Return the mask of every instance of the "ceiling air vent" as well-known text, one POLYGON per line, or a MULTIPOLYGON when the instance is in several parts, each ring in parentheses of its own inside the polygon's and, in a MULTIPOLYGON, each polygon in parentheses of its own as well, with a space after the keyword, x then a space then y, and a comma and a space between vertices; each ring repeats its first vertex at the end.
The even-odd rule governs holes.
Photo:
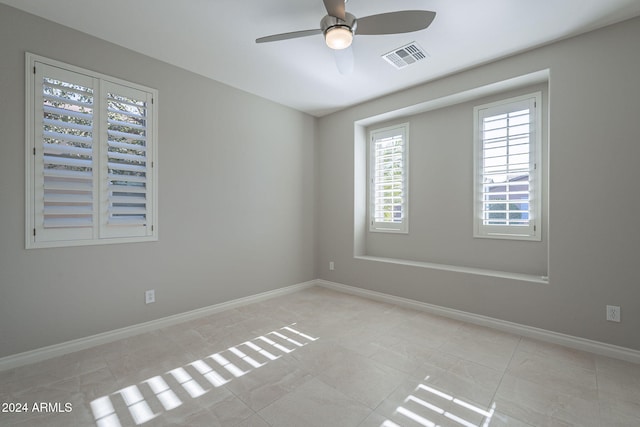
POLYGON ((404 68, 421 60, 425 59, 428 55, 415 41, 405 46, 396 49, 383 55, 382 58, 398 69, 404 68))

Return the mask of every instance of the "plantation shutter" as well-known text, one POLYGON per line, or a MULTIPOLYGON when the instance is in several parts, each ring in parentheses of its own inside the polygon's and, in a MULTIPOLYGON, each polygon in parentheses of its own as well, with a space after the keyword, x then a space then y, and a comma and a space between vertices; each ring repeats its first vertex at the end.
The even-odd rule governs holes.
POLYGON ((151 93, 105 81, 102 87, 104 109, 103 120, 107 143, 107 149, 103 156, 106 172, 102 183, 104 199, 101 234, 105 237, 142 236, 151 234, 151 175, 152 161, 150 144, 152 128, 151 123, 153 102, 151 93))
POLYGON ((34 100, 35 142, 33 151, 35 176, 34 224, 33 237, 35 241, 43 242, 55 240, 80 240, 93 238, 96 215, 96 207, 94 196, 97 188, 94 178, 95 138, 97 134, 94 103, 96 80, 85 75, 65 70, 36 62, 34 100))
POLYGON ((407 204, 407 160, 406 125, 384 129, 372 132, 371 139, 371 196, 371 216, 370 225, 372 230, 379 231, 397 231, 406 232, 407 228, 406 208, 407 204))
POLYGON ((536 175, 536 113, 536 97, 530 97, 478 110, 479 138, 478 150, 479 162, 478 175, 479 197, 479 225, 481 234, 490 235, 534 236, 536 233, 536 213, 533 192, 536 175))
POLYGON ((157 90, 27 53, 26 82, 26 159, 25 236, 26 248, 41 248, 133 242, 156 241, 158 237, 157 224, 156 120, 157 90))

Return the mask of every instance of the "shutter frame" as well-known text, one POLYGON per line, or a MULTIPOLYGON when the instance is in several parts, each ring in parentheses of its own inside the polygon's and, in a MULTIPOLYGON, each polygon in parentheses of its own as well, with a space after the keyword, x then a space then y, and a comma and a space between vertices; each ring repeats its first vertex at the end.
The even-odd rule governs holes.
POLYGON ((542 139, 541 108, 541 91, 474 107, 474 237, 541 241, 541 229, 540 225, 542 196, 541 172, 538 166, 541 162, 542 139), (505 126, 485 129, 484 124, 486 119, 501 120, 505 121, 505 126), (528 123, 528 132, 521 134, 518 140, 512 130, 523 126, 528 123), (515 112, 528 110, 528 120, 519 122, 515 112), (517 163, 527 157, 526 163, 517 163), (515 120, 511 126, 510 118, 515 120), (496 136, 488 139, 487 135, 496 136), (501 136, 495 135, 503 131, 501 136), (525 143, 527 150, 523 150, 525 143))
MULTIPOLYGON (((26 249, 153 241, 158 240, 157 212, 157 104, 158 91, 156 90, 26 52, 25 57, 26 88, 25 93, 25 184, 26 198, 25 245, 26 249), (106 126, 102 125, 104 113, 107 109, 101 99, 104 84, 125 88, 143 93, 146 101, 149 105, 145 148, 141 156, 124 155, 116 161, 134 164, 136 160, 145 159, 146 181, 146 198, 144 227, 123 227, 129 230, 122 233, 104 233, 102 208, 106 200, 103 196, 107 177, 104 159, 107 149, 106 126), (86 117, 79 113, 79 107, 88 107, 82 98, 71 98, 66 114, 71 117, 59 118, 59 113, 65 109, 55 109, 56 102, 62 101, 54 89, 50 95, 42 95, 43 87, 38 81, 42 74, 54 70, 57 76, 77 76, 67 79, 71 83, 84 83, 93 90, 92 124, 82 122, 86 117), (49 201, 45 212, 45 181, 44 175, 45 161, 53 162, 54 166, 48 168, 47 187, 49 201), (46 122, 43 100, 46 96, 50 99, 46 122), (50 216, 49 225, 54 227, 44 227, 44 215, 50 216), (92 202, 84 205, 80 202, 84 197, 92 202), (68 198, 66 206, 58 201, 68 198), (49 139, 46 145, 42 142, 45 136, 49 139), (74 222, 74 218, 84 218, 74 222), (63 129, 65 124, 70 129, 63 129)), ((135 214, 130 205, 126 203, 122 209, 130 214, 135 214)), ((126 151, 127 145, 119 147, 126 151)), ((57 85, 58 89, 65 86, 57 85)))
POLYGON ((36 72, 30 77, 34 79, 33 102, 33 128, 32 132, 34 184, 33 213, 33 228, 36 234, 32 236, 33 243, 42 243, 56 241, 89 240, 94 238, 96 182, 94 172, 96 122, 95 117, 95 101, 97 86, 97 80, 86 75, 40 62, 36 62, 35 67, 36 72), (91 95, 91 102, 80 102, 72 98, 91 95), (85 122, 90 120, 90 124, 73 122, 76 120, 85 122), (68 94, 66 99, 62 94, 54 95, 59 92, 68 94), (81 110, 90 108, 90 114, 81 110), (91 135, 77 135, 87 132, 91 135))
POLYGON ((409 131, 409 123, 403 123, 398 125, 373 130, 370 132, 369 149, 369 230, 375 232, 398 233, 408 233, 408 201, 409 131), (381 156, 377 155, 380 150, 390 151, 381 156), (392 216, 385 221, 384 212, 392 216), (398 179, 394 177, 397 172, 402 176, 398 179), (388 186, 393 187, 385 190, 379 187, 388 186), (391 177, 383 171, 391 172, 391 177), (391 144, 384 148, 383 144, 391 144))
POLYGON ((102 84, 102 96, 104 113, 102 117, 104 148, 101 158, 102 165, 101 194, 102 203, 101 210, 100 236, 104 238, 139 236, 152 235, 153 188, 152 163, 153 147, 147 143, 153 140, 153 114, 152 93, 106 81, 102 84))

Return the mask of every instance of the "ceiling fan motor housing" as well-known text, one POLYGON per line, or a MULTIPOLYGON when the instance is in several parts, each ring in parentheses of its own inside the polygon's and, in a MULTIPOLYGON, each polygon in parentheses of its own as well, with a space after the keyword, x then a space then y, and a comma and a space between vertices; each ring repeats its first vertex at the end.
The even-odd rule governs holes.
POLYGON ((357 21, 354 15, 353 15, 345 11, 345 20, 329 15, 327 15, 321 20, 320 25, 321 30, 325 34, 331 29, 336 27, 347 28, 351 33, 355 35, 357 25, 357 21))

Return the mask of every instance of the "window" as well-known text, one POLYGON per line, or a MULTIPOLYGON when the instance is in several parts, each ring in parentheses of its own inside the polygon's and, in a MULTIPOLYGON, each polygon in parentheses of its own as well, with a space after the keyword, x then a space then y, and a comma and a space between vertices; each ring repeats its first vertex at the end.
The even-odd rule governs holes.
POLYGON ((372 131, 370 135, 370 146, 369 150, 370 162, 370 204, 369 215, 370 231, 408 233, 408 205, 407 201, 408 191, 408 123, 399 125, 372 131))
POLYGON ((541 240, 540 220, 541 216, 541 181, 540 177, 541 161, 541 92, 490 104, 474 107, 475 152, 474 215, 474 236, 496 238, 530 240, 541 240))
POLYGON ((26 179, 27 184, 26 213, 26 248, 148 241, 157 239, 156 213, 157 209, 156 166, 156 107, 157 91, 27 53, 27 104, 26 179))

